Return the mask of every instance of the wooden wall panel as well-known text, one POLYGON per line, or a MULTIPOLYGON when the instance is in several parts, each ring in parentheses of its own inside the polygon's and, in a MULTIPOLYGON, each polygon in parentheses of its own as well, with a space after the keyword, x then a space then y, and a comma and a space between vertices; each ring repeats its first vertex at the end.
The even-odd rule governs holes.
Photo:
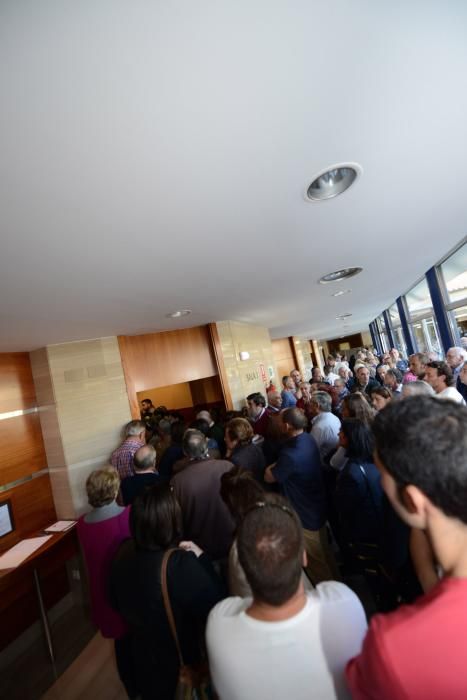
POLYGON ((291 339, 288 337, 286 338, 276 339, 271 341, 278 375, 276 389, 281 390, 282 388, 282 377, 289 374, 291 370, 297 367, 297 363, 291 339))
POLYGON ((154 388, 177 384, 218 374, 208 328, 203 326, 193 328, 135 336, 119 336, 118 340, 132 414, 134 418, 138 418, 140 414, 137 398, 137 393, 149 388, 154 388))
POLYGON ((0 420, 0 486, 9 483, 47 467, 47 463, 40 423, 39 413, 33 413, 0 420))
POLYGON ((193 403, 194 406, 208 404, 215 404, 223 401, 222 388, 220 383, 219 376, 210 377, 190 382, 190 386, 193 403))
POLYGON ((167 407, 170 411, 180 408, 188 408, 193 406, 192 394, 190 388, 190 383, 185 382, 183 383, 146 390, 137 394, 139 403, 147 397, 151 400, 155 407, 162 405, 167 407))
POLYGON ((30 408, 36 406, 36 398, 30 362, 28 353, 2 353, 0 356, 0 413, 13 411, 30 408))
POLYGON ((52 523, 56 517, 51 488, 49 475, 45 474, 32 479, 9 490, 0 493, 0 503, 10 499, 12 506, 15 530, 0 539, 0 553, 11 547, 24 537, 52 523))

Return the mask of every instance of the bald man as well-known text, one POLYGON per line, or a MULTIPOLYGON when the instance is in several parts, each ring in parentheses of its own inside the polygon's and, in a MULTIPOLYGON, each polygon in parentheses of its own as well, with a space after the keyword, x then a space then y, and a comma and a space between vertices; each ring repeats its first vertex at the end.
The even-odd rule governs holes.
POLYGON ((151 445, 145 445, 137 450, 133 459, 134 475, 125 478, 121 483, 121 500, 125 506, 132 504, 136 497, 143 492, 146 488, 150 488, 163 480, 156 469, 156 449, 151 445))

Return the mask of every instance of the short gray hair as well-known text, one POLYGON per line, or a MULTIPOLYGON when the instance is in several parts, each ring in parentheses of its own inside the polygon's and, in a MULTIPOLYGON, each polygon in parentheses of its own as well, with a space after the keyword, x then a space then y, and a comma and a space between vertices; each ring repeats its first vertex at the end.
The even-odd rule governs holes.
POLYGON ((146 427, 144 423, 140 420, 133 420, 127 423, 125 427, 124 432, 126 438, 139 435, 141 432, 145 431, 146 427))
POLYGON ((410 396, 420 395, 433 396, 435 393, 432 387, 426 382, 421 380, 416 381, 407 383, 403 386, 402 393, 403 398, 410 396))
POLYGON ((327 392, 321 391, 317 391, 312 394, 311 401, 317 404, 322 412, 330 412, 332 407, 332 401, 331 397, 327 392))
POLYGON ((457 356, 462 358, 464 362, 467 360, 467 353, 465 349, 459 346, 454 346, 449 348, 447 352, 452 351, 452 350, 456 352, 457 356))
POLYGON ((206 457, 208 453, 208 441, 201 431, 194 429, 188 429, 183 436, 183 451, 186 456, 191 459, 201 459, 206 457))

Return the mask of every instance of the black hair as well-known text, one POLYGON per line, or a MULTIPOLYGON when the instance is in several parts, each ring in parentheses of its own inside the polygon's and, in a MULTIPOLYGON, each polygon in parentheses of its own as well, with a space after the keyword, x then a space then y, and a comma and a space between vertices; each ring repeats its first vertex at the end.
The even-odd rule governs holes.
POLYGON ((304 543, 302 527, 297 515, 286 500, 276 495, 264 495, 262 500, 246 513, 238 529, 237 542, 239 559, 255 598, 274 606, 279 606, 288 601, 297 591, 302 571, 304 543))
POLYGON ((407 485, 412 484, 419 488, 445 515, 458 519, 467 524, 467 408, 449 400, 443 400, 433 397, 417 395, 387 405, 376 417, 373 424, 377 455, 400 489, 407 485))
POLYGON ((230 512, 237 524, 241 522, 246 512, 258 501, 263 498, 264 490, 259 482, 254 478, 253 473, 238 466, 234 466, 229 472, 225 472, 221 478, 221 485, 220 494, 222 499, 226 504, 230 512))
POLYGON ((433 361, 427 363, 426 367, 433 368, 437 370, 437 375, 440 376, 445 375, 445 382, 447 387, 453 386, 455 382, 453 375, 452 369, 446 362, 440 361, 433 361))
POLYGON ((179 543, 182 535, 182 516, 181 509, 172 488, 169 484, 158 484, 144 492, 135 499, 130 511, 130 530, 137 548, 151 550, 166 549, 179 543))
POLYGON ((251 401, 257 405, 260 406, 265 407, 266 405, 266 400, 264 396, 259 392, 254 392, 246 397, 247 401, 251 401))
POLYGON ((204 419, 197 418, 191 422, 189 428, 197 430, 201 432, 206 436, 204 437, 208 437, 209 431, 209 426, 208 422, 204 419))
POLYGON ((361 461, 363 462, 372 461, 372 455, 374 447, 374 439, 369 424, 356 418, 347 418, 342 420, 341 429, 347 440, 347 445, 346 450, 348 458, 353 461, 361 461))

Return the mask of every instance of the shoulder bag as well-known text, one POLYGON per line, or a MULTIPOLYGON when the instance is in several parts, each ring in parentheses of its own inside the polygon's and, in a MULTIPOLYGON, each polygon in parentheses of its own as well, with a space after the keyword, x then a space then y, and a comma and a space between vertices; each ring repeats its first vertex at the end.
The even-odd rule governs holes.
POLYGON ((174 700, 214 700, 214 696, 210 679, 208 663, 188 665, 184 663, 169 595, 167 581, 167 572, 169 557, 177 550, 173 548, 167 551, 164 555, 161 570, 161 583, 164 606, 173 638, 176 646, 180 664, 179 676, 175 693, 174 700))

